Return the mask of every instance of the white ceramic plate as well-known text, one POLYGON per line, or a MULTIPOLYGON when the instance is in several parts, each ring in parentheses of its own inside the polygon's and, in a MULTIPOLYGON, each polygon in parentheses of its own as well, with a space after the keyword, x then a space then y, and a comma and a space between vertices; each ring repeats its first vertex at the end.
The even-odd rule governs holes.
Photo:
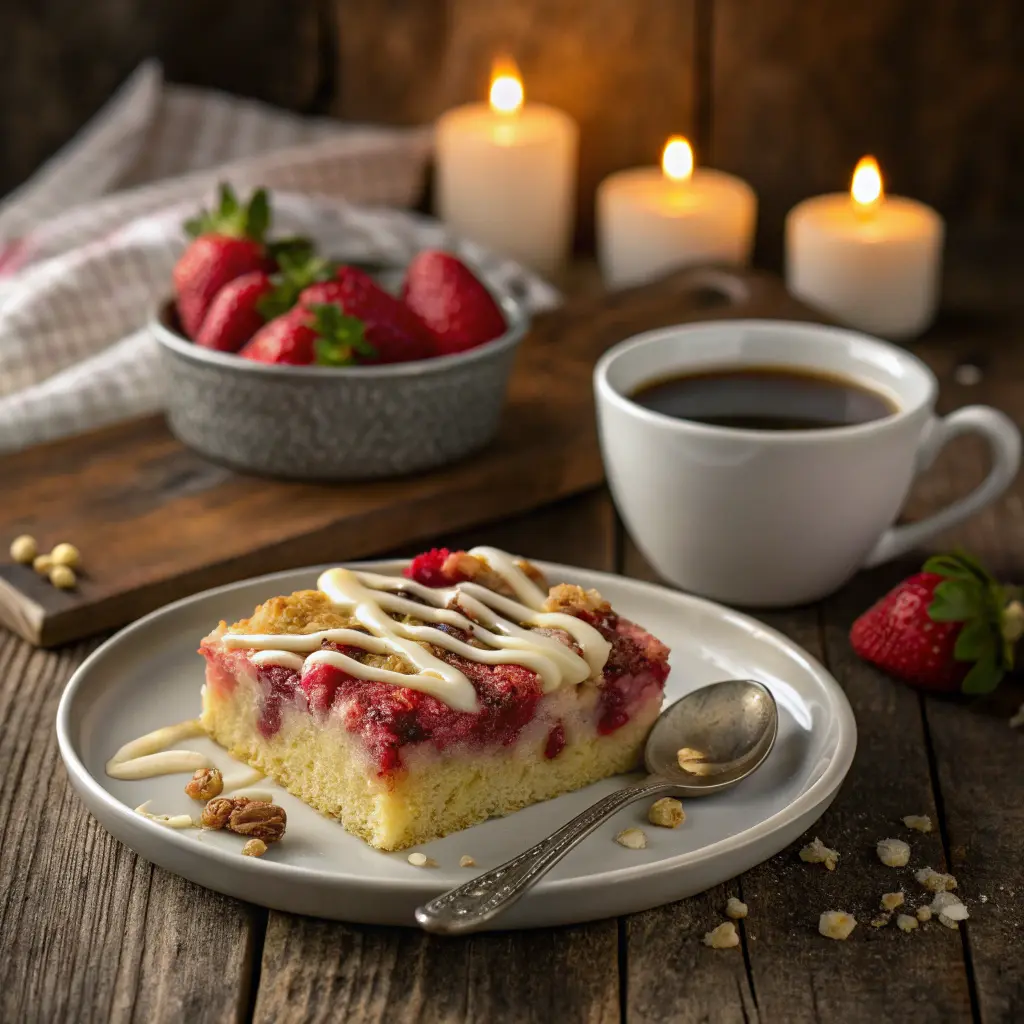
MULTIPOLYGON (((471 854, 481 869, 492 867, 535 842, 624 781, 612 779, 419 847, 438 862, 437 868, 414 868, 406 854, 377 852, 278 787, 272 789, 288 815, 287 837, 260 859, 241 857, 239 837, 227 833, 169 829, 132 812, 148 799, 154 813, 197 815, 198 806, 183 794, 185 776, 173 775, 142 781, 117 781, 106 776, 104 763, 124 743, 158 727, 198 715, 204 664, 196 651, 200 639, 222 618, 234 622, 270 596, 314 586, 319 570, 307 569, 267 576, 199 594, 144 617, 105 643, 75 672, 61 700, 57 720, 59 746, 73 785, 93 814, 115 836, 146 859, 209 888, 271 908, 351 921, 412 925, 414 907, 472 875, 457 865, 461 854, 471 854)), ((811 825, 830 804, 851 764, 856 744, 855 718, 840 687, 819 663, 781 635, 758 622, 714 604, 650 584, 604 574, 541 563, 549 578, 597 588, 620 613, 647 628, 673 649, 666 697, 669 701, 718 678, 753 677, 771 688, 781 710, 777 747, 757 774, 723 795, 688 801, 686 822, 677 831, 648 826, 643 802, 625 809, 582 844, 502 918, 502 927, 551 926, 634 912, 691 895, 738 874, 778 852, 811 825), (616 832, 632 824, 646 828, 649 847, 637 852, 614 843, 616 832)), ((233 764, 223 751, 205 738, 177 744, 211 754, 222 769, 233 764)), ((395 572, 405 563, 371 563, 377 571, 395 572)))

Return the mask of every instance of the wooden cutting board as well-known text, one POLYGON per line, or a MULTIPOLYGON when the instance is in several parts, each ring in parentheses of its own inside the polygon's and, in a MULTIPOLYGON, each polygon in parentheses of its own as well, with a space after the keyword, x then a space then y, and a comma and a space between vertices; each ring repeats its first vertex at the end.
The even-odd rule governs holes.
POLYGON ((78 589, 60 592, 26 566, 0 563, 0 622, 38 646, 51 646, 120 626, 168 602, 204 589, 254 575, 310 564, 369 556, 476 524, 511 516, 600 484, 603 478, 593 411, 591 372, 596 358, 611 345, 640 331, 681 322, 739 316, 814 320, 821 317, 789 297, 776 277, 759 273, 691 269, 638 289, 573 299, 556 312, 538 318, 518 359, 499 436, 485 452, 443 470, 394 481, 336 485, 313 485, 246 476, 210 462, 185 448, 169 432, 160 416, 131 422, 0 458, 0 553, 19 533, 33 534, 44 551, 60 541, 72 541, 84 555, 78 589))

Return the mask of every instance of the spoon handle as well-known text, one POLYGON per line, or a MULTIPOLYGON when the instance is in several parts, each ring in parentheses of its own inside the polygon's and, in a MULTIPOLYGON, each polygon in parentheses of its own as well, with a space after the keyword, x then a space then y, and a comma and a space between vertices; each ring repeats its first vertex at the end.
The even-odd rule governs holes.
POLYGON ((623 807, 639 799, 679 790, 676 785, 656 776, 612 793, 598 801, 542 841, 506 862, 435 898, 416 910, 415 919, 428 932, 451 935, 473 931, 497 917, 516 901, 563 857, 608 818, 623 807))

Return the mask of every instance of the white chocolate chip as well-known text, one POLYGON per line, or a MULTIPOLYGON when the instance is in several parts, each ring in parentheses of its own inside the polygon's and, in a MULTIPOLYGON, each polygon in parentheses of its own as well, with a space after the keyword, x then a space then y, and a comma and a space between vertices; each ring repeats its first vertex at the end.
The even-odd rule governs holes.
POLYGON ((925 833, 932 832, 932 822, 930 816, 926 815, 907 815, 901 819, 906 827, 925 833))
POLYGON ((835 870, 840 854, 836 851, 825 846, 816 836, 811 843, 802 848, 799 852, 800 859, 808 863, 822 863, 830 871, 835 870))
POLYGON ((725 912, 728 917, 734 919, 739 919, 746 918, 748 914, 748 905, 734 897, 730 897, 727 902, 725 912))
POLYGON ((469 855, 461 855, 459 862, 459 866, 463 868, 472 867, 476 866, 476 863, 473 857, 469 855))
POLYGON ((906 914, 899 914, 896 920, 897 927, 903 931, 908 933, 918 928, 919 924, 916 918, 906 914))
POLYGON ((73 589, 76 585, 77 581, 75 573, 69 566, 61 564, 54 564, 49 571, 49 579, 52 585, 60 589, 73 589))
POLYGON ((418 867, 437 867, 436 861, 420 852, 413 852, 408 855, 407 859, 409 864, 418 867))
POLYGON ((953 890, 957 887, 957 881, 953 875, 934 871, 931 867, 926 867, 915 872, 915 879, 927 890, 934 893, 953 890))
POLYGON ((680 801, 674 798, 666 797, 653 802, 648 812, 648 820, 655 825, 668 828, 676 828, 685 821, 685 812, 680 801))
POLYGON ((66 542, 57 544, 49 554, 54 565, 64 565, 73 569, 78 567, 80 560, 80 554, 77 548, 72 544, 66 542))
POLYGON ((647 844, 647 838, 645 834, 641 829, 635 828, 628 828, 616 834, 615 841, 624 847, 636 850, 646 848, 647 844))
POLYGON ((847 939, 856 926, 857 922, 853 915, 840 911, 830 911, 820 914, 818 929, 822 936, 837 940, 843 940, 847 939))
POLYGON ((905 898, 904 892, 899 892, 887 893, 882 896, 881 901, 881 908, 887 911, 892 911, 904 904, 905 898))
POLYGON ((910 858, 910 848, 907 843, 898 839, 888 838, 877 842, 876 850, 879 860, 888 867, 901 867, 906 866, 910 858))
POLYGON ((10 556, 16 563, 29 565, 32 564, 38 553, 36 539, 30 535, 20 535, 14 539, 10 546, 10 556))
POLYGON ((733 948, 739 945, 740 939, 735 924, 731 921, 723 923, 704 935, 703 943, 710 948, 721 949, 733 948))

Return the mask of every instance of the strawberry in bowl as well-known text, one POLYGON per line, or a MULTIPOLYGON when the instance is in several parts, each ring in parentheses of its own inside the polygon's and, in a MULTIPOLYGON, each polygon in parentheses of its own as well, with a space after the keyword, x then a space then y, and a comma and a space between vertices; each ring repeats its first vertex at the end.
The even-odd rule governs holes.
POLYGON ((218 209, 191 222, 192 239, 174 270, 175 299, 162 304, 152 325, 165 367, 167 416, 177 438, 208 457, 247 471, 297 479, 348 480, 390 477, 442 466, 485 446, 496 433, 514 357, 527 328, 527 313, 512 296, 494 296, 454 254, 427 251, 418 255, 409 268, 391 267, 378 273, 318 256, 310 242, 294 239, 270 241, 271 209, 258 192, 244 205, 224 189, 218 209), (427 284, 431 262, 444 268, 433 297, 427 284))

